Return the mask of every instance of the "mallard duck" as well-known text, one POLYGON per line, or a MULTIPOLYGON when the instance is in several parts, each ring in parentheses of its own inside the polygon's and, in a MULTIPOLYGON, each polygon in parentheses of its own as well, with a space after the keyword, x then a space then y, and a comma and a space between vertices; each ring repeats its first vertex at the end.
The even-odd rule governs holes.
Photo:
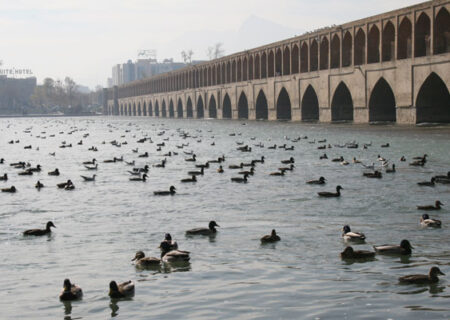
POLYGON ((16 186, 12 186, 9 188, 3 188, 2 187, 1 192, 10 193, 14 193, 18 190, 14 187, 16 186))
POLYGON ((356 250, 356 251, 350 246, 349 246, 345 248, 343 252, 340 253, 341 258, 344 259, 365 259, 372 258, 375 256, 375 252, 373 252, 366 250, 356 250))
POLYGON ((168 242, 163 241, 160 246, 161 250, 161 259, 163 262, 170 263, 182 262, 184 263, 189 261, 190 259, 190 252, 186 251, 178 250, 172 250, 168 242))
MULTIPOLYGON (((163 242, 167 242, 169 244, 170 248, 170 250, 174 250, 178 249, 178 245, 176 241, 172 240, 172 238, 170 233, 166 233, 163 242)), ((160 247, 161 249, 161 244, 160 247)))
POLYGON ((400 244, 401 245, 386 245, 388 244, 377 246, 373 246, 373 247, 378 254, 395 254, 406 255, 410 255, 412 251, 410 250, 413 248, 408 240, 402 240, 400 244))
POLYGON ((426 284, 435 283, 439 281, 438 275, 445 275, 438 267, 434 266, 430 270, 428 275, 424 274, 420 274, 410 275, 399 277, 399 282, 403 283, 416 284, 426 284))
POLYGON ((232 177, 231 180, 232 182, 241 183, 247 183, 248 181, 248 174, 246 174, 242 177, 232 177))
POLYGON ((344 225, 343 230, 342 236, 345 241, 357 241, 361 242, 365 241, 366 238, 364 234, 359 232, 352 232, 349 225, 344 225))
POLYGON ((356 156, 355 158, 354 156, 352 161, 354 164, 361 163, 361 161, 356 159, 356 156))
POLYGON ((210 221, 208 227, 209 228, 197 228, 191 229, 186 231, 186 235, 211 235, 216 233, 217 231, 215 227, 221 227, 214 221, 210 221))
POLYGON ((222 166, 221 164, 217 170, 218 173, 223 173, 224 171, 222 166))
POLYGON ((200 168, 202 169, 199 171, 190 171, 189 170, 188 175, 194 176, 199 175, 204 175, 204 168, 200 168))
POLYGON ((441 206, 445 205, 438 200, 436 202, 435 200, 435 205, 433 206, 434 205, 417 206, 417 209, 422 210, 432 211, 433 210, 440 210, 441 208, 441 206))
POLYGON ((148 174, 144 174, 144 175, 141 176, 143 177, 133 177, 129 178, 129 181, 140 181, 145 182, 148 176, 146 175, 148 174))
POLYGON ((440 228, 442 224, 440 220, 435 219, 431 219, 428 214, 423 214, 420 221, 420 224, 425 227, 429 227, 440 228))
POLYGON ((291 157, 287 160, 281 160, 281 163, 284 164, 288 164, 295 163, 295 159, 292 157, 291 157))
POLYGON ((39 236, 40 236, 52 233, 51 232, 51 227, 56 227, 53 223, 52 221, 48 221, 45 229, 30 229, 23 232, 23 235, 28 236, 28 235, 39 236))
POLYGON ((154 191, 154 195, 158 195, 162 196, 169 195, 174 195, 176 192, 176 188, 174 186, 170 186, 169 191, 154 191))
POLYGON ((2 177, 1 175, 0 177, 0 181, 7 181, 8 180, 8 176, 5 172, 2 177))
POLYGON ((197 182, 196 176, 194 175, 193 174, 191 178, 189 178, 181 179, 181 182, 184 183, 193 182, 197 182))
POLYGON ((70 301, 74 300, 81 299, 83 295, 82 289, 78 286, 74 284, 71 283, 69 279, 64 279, 63 290, 59 296, 60 300, 65 301, 70 301))
POLYGON ((430 181, 425 181, 416 183, 420 186, 425 186, 434 187, 435 185, 435 180, 436 180, 433 176, 430 181))
POLYGON ((321 185, 326 183, 325 181, 327 180, 322 176, 317 180, 310 180, 305 183, 310 184, 314 184, 321 185))
POLYGON ((150 267, 159 266, 161 261, 159 258, 151 257, 145 257, 145 255, 143 251, 137 251, 134 258, 130 261, 136 261, 135 264, 136 266, 143 267, 150 267))
POLYGON ((60 174, 59 169, 57 168, 53 171, 48 172, 48 175, 55 176, 59 176, 60 174))
POLYGON ((276 234, 276 230, 274 229, 273 228, 270 235, 265 235, 259 240, 263 243, 268 243, 280 241, 282 239, 276 234))
POLYGON ((44 184, 43 184, 38 180, 36 184, 35 183, 35 188, 40 189, 44 187, 44 184))
POLYGON ((336 192, 318 192, 318 195, 321 197, 340 197, 341 195, 340 190, 344 190, 343 189, 339 184, 336 188, 336 192))
POLYGON ((125 282, 118 284, 114 281, 111 281, 109 285, 110 288, 109 292, 109 296, 112 298, 122 298, 134 296, 135 290, 135 285, 133 281, 130 280, 125 282))

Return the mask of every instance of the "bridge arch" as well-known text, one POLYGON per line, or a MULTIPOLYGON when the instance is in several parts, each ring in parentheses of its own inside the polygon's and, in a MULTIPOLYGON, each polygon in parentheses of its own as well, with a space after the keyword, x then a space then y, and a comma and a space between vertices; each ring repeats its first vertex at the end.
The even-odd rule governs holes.
POLYGON ((249 115, 248 106, 248 102, 245 94, 242 90, 242 92, 239 98, 238 105, 238 118, 241 119, 248 119, 248 113, 249 115))
POLYGON ((217 113, 216 98, 215 100, 214 95, 211 95, 209 102, 208 108, 209 112, 209 118, 217 118, 217 113))
POLYGON ((143 103, 143 116, 146 117, 147 115, 147 104, 145 100, 143 103))
POLYGON ((231 63, 232 62, 228 61, 226 67, 226 83, 231 83, 231 63))
POLYGON ((227 83, 226 82, 226 67, 225 63, 222 63, 221 66, 221 79, 220 83, 223 84, 227 83))
POLYGON ((329 49, 329 42, 327 37, 325 36, 323 36, 321 41, 320 48, 320 70, 323 70, 328 69, 328 61, 329 53, 328 55, 329 49))
POLYGON ((350 92, 348 88, 342 80, 337 87, 335 91, 332 99, 331 110, 331 117, 332 121, 353 121, 353 100, 350 92))
POLYGON ((136 116, 137 114, 136 106, 135 102, 133 102, 132 109, 132 116, 136 116))
POLYGON ((302 121, 318 121, 319 119, 319 104, 318 100, 317 95, 312 85, 309 85, 306 90, 303 96, 302 103, 301 113, 302 121))
POLYGON ((364 31, 360 28, 359 28, 356 34, 354 41, 354 64, 355 66, 364 64, 365 62, 365 35, 364 31))
POLYGON ((400 24, 398 29, 397 44, 397 59, 406 59, 411 57, 412 47, 412 26, 411 22, 408 17, 404 17, 400 24))
POLYGON ((263 79, 267 78, 267 56, 265 52, 263 52, 261 56, 261 79, 263 79))
POLYGON ((368 34, 367 63, 378 63, 380 60, 379 46, 380 40, 380 33, 378 27, 375 25, 373 25, 370 30, 368 34))
POLYGON ((175 113, 174 110, 174 104, 172 99, 170 99, 169 106, 169 116, 170 118, 174 118, 175 113))
POLYGON ((435 18, 434 37, 434 54, 438 54, 445 53, 450 51, 450 15, 446 8, 442 7, 439 11, 435 18))
POLYGON ((183 106, 181 98, 178 99, 177 110, 177 118, 183 118, 183 106))
POLYGON ((274 70, 275 58, 273 50, 271 50, 269 51, 268 60, 268 76, 269 78, 274 76, 274 70))
POLYGON ((415 57, 426 56, 430 54, 430 19, 426 13, 422 12, 416 22, 415 27, 415 57))
POLYGON ((237 61, 237 75, 236 82, 241 82, 242 80, 242 74, 241 69, 242 71, 242 62, 240 58, 238 58, 237 61))
POLYGON ((282 75, 283 70, 282 67, 282 53, 280 48, 279 47, 276 51, 275 58, 275 76, 279 76, 282 75))
POLYGON ((223 101, 222 110, 222 118, 225 119, 231 119, 232 117, 232 112, 231 101, 229 97, 228 93, 226 93, 223 101))
POLYGON ((383 31, 382 40, 382 61, 389 61, 393 60, 395 54, 394 49, 395 51, 395 30, 394 25, 390 22, 392 21, 388 21, 384 27, 383 31))
POLYGON ((232 67, 231 82, 234 83, 236 82, 236 60, 233 60, 232 63, 232 67))
POLYGON ((155 117, 160 117, 159 103, 158 100, 156 100, 155 105, 155 117))
POLYGON ((308 45, 306 41, 304 41, 301 46, 300 53, 300 71, 301 73, 305 73, 308 72, 308 45))
POLYGON ((141 104, 142 103, 138 102, 137 111, 137 115, 140 116, 141 116, 142 112, 141 114, 141 104))
POLYGON ((278 96, 277 103, 276 112, 277 110, 277 120, 291 120, 291 104, 290 99, 288 93, 284 87, 283 87, 280 92, 278 96))
POLYGON ((294 44, 292 48, 291 61, 291 73, 294 74, 299 73, 299 58, 300 60, 299 51, 299 46, 298 48, 297 44, 294 44))
POLYGON ((199 96, 197 103, 197 118, 204 118, 204 105, 203 100, 201 96, 199 96))
POLYGON ((248 69, 248 80, 253 80, 254 78, 254 59, 252 55, 249 56, 248 69))
POLYGON ((315 39, 311 42, 310 49, 310 66, 309 70, 312 71, 317 71, 318 69, 318 44, 316 40, 315 39))
POLYGON ((291 66, 290 64, 291 56, 289 47, 285 47, 283 54, 283 69, 282 74, 285 75, 289 75, 291 66))
POLYGON ((258 94, 255 107, 256 115, 256 119, 259 120, 267 120, 268 118, 268 106, 266 96, 263 90, 264 89, 261 89, 258 94))
POLYGON ((419 90, 416 101, 416 123, 429 122, 435 122, 446 123, 450 122, 450 95, 447 86, 441 78, 433 71, 426 79, 419 90))
POLYGON ((191 97, 188 97, 187 103, 186 106, 186 117, 189 118, 193 118, 193 110, 191 97))
POLYGON ((242 65, 242 81, 247 81, 248 79, 248 75, 247 70, 248 72, 248 66, 247 57, 244 57, 242 65))
POLYGON ((149 116, 153 116, 153 110, 152 101, 149 101, 148 106, 148 112, 149 116))
POLYGON ((395 97, 390 85, 388 83, 382 76, 375 85, 370 96, 369 103, 369 122, 396 122, 396 104, 395 97))
POLYGON ((167 112, 166 103, 164 99, 163 100, 162 105, 162 109, 161 116, 165 118, 166 116, 167 118, 167 112))
POLYGON ((338 35, 336 34, 332 37, 331 44, 331 48, 330 53, 331 51, 331 57, 330 68, 339 68, 340 66, 340 39, 338 35))
POLYGON ((350 32, 346 30, 342 43, 342 67, 347 67, 351 65, 352 63, 352 36, 350 32))
POLYGON ((260 58, 259 54, 256 54, 255 57, 254 62, 255 66, 254 70, 255 76, 254 74, 254 79, 260 79, 260 73, 261 75, 260 68, 260 58))

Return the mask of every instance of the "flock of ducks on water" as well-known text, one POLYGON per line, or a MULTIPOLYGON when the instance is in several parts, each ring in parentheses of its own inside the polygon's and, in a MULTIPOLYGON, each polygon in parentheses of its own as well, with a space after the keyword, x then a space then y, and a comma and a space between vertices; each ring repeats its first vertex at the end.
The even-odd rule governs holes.
MULTIPOLYGON (((160 245, 161 254, 159 258, 145 256, 144 251, 137 251, 132 259, 137 267, 151 268, 158 267, 163 263, 187 263, 190 259, 190 252, 179 250, 176 242, 172 240, 171 235, 167 233, 160 245)), ((410 255, 413 248, 409 241, 405 239, 398 245, 383 245, 373 246, 374 251, 362 250, 355 250, 349 245, 340 255, 342 259, 362 260, 373 259, 376 254, 403 255, 410 255)), ((196 170, 188 171, 188 178, 181 179, 180 183, 196 183, 197 179, 205 174, 205 169, 210 168, 210 164, 218 164, 217 173, 224 173, 225 156, 207 161, 203 164, 197 164, 197 158, 196 153, 184 151, 190 158, 184 158, 186 162, 195 164, 196 170)), ((231 182, 238 183, 247 183, 255 173, 257 164, 266 162, 262 155, 260 159, 228 165, 228 170, 236 170, 239 176, 231 177, 231 182)), ((444 275, 438 267, 434 266, 430 269, 428 274, 410 275, 400 277, 399 281, 403 283, 434 283, 438 281, 438 275, 444 275)), ((135 284, 131 280, 119 284, 112 280, 109 285, 109 296, 114 299, 134 296, 135 284)), ((65 279, 60 297, 61 300, 73 300, 80 299, 84 293, 80 287, 72 283, 69 279, 65 279)), ((137 182, 146 182, 149 177, 150 167, 147 163, 144 167, 135 167, 127 171, 131 176, 128 181, 137 182)), ((344 225, 342 237, 346 242, 365 243, 366 237, 363 233, 352 231, 349 225, 344 225)), ((210 236, 215 234, 219 225, 214 221, 210 221, 208 228, 198 228, 185 231, 187 236, 210 236)), ((39 164, 34 167, 23 161, 9 163, 14 168, 23 170, 18 175, 31 175, 41 172, 43 168, 39 164)), ((270 176, 282 176, 295 169, 295 159, 291 157, 281 161, 282 166, 276 171, 269 173, 270 176)), ((351 163, 360 165, 371 171, 362 173, 364 177, 380 179, 383 175, 381 171, 375 168, 375 164, 367 165, 354 157, 351 163)), ((434 176, 428 181, 418 182, 418 186, 433 187, 436 183, 450 184, 450 171, 445 175, 434 176)), ((41 236, 51 234, 51 228, 56 228, 52 221, 48 221, 45 229, 31 229, 23 232, 23 236, 41 236)), ((440 228, 442 224, 440 220, 430 218, 429 214, 423 214, 419 223, 424 227, 440 228)), ((395 164, 389 165, 389 161, 379 155, 377 159, 386 173, 396 173, 395 164)), ((280 237, 274 228, 269 235, 265 235, 260 239, 261 243, 270 243, 280 241, 280 237)), ((330 198, 341 197, 342 185, 336 185, 336 192, 317 192, 319 197, 330 198)), ((163 154, 164 159, 152 166, 156 168, 166 168, 167 158, 179 154, 173 150, 163 154)), ((176 194, 176 187, 172 185, 168 190, 153 191, 154 196, 172 196, 176 194)), ((417 206, 417 210, 440 210, 443 205, 438 199, 434 205, 423 205, 417 206)), ((427 154, 420 157, 415 157, 409 165, 422 167, 427 163, 427 154)), ((83 166, 88 170, 98 170, 98 161, 94 158, 83 162, 83 166)), ((122 156, 104 160, 103 163, 125 162, 129 166, 135 166, 135 160, 127 162, 122 156)), ((71 190, 76 189, 71 179, 57 184, 58 189, 71 190)), ((325 185, 327 180, 322 176, 317 179, 305 182, 311 185, 325 185)), ((252 148, 242 142, 236 142, 239 146, 237 150, 243 152, 251 152, 252 148)), ((342 145, 335 145, 335 147, 353 149, 358 148, 358 143, 353 142, 342 145)), ((294 146, 289 146, 285 144, 280 146, 274 145, 267 148, 276 149, 293 150, 294 146)), ((341 156, 330 160, 346 166, 350 163, 341 156)), ((84 182, 93 182, 96 178, 96 173, 91 176, 80 175, 84 182)), ((48 176, 59 176, 61 171, 57 168, 48 172, 48 176)), ((14 193, 18 190, 12 186, 8 188, 1 188, 2 192, 14 193)), ((184 138, 191 137, 186 131, 178 130, 179 135, 184 138)), ((151 138, 146 137, 138 140, 138 143, 153 142, 151 138)), ((39 190, 45 186, 39 179, 34 186, 39 190)), ((157 151, 161 152, 166 143, 157 143, 157 151)), ((0 176, 0 181, 8 181, 9 176, 5 173, 0 176)), ((308 137, 299 137, 294 139, 284 138, 293 142, 297 142, 308 137)), ((115 140, 110 142, 114 146, 119 147, 127 142, 119 143, 115 140)), ((149 158, 148 152, 138 154, 138 158, 149 158)), ((332 148, 329 143, 316 148, 321 149, 332 148)), ((64 141, 59 148, 73 147, 64 141)), ((98 152, 97 146, 90 146, 89 151, 98 152)), ((329 159, 326 153, 320 156, 321 160, 329 159)), ((177 145, 177 149, 182 149, 190 144, 177 145)), ((380 146, 384 148, 390 147, 389 142, 380 146)), ((260 143, 254 146, 264 148, 264 144, 260 143)), ((406 161, 406 157, 402 156, 399 161, 406 161)), ((5 160, 1 157, 0 164, 5 164, 5 160)), ((164 129, 157 136, 165 135, 164 129)), ((10 144, 20 143, 11 139, 10 144)), ((32 149, 31 145, 27 145, 24 149, 32 149)), ((372 144, 362 146, 365 150, 372 144)), ((132 153, 139 152, 137 147, 132 153)), ((49 156, 56 156, 53 151, 49 156)), ((81 140, 76 144, 83 145, 81 140)), ((326 139, 318 142, 325 143, 326 139)), ((196 141, 201 143, 201 138, 196 141)))

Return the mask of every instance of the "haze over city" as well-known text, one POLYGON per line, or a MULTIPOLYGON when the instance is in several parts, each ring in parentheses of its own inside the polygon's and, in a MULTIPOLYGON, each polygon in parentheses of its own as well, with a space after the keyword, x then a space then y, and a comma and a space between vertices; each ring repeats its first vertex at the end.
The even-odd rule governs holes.
POLYGON ((347 0, 338 2, 329 0, 309 1, 282 0, 275 3, 267 0, 259 1, 206 1, 202 0, 190 2, 172 1, 95 1, 39 1, 23 0, 14 2, 1 0, 0 24, 1 28, 0 59, 5 67, 23 68, 30 69, 40 82, 46 77, 64 79, 65 75, 72 77, 77 83, 89 86, 92 90, 97 85, 106 86, 106 79, 111 76, 112 65, 136 59, 139 50, 152 49, 157 50, 157 60, 172 58, 176 61, 182 61, 180 51, 192 49, 194 60, 207 60, 207 47, 221 42, 226 55, 300 34, 320 27, 347 22, 420 2, 421 1, 393 0, 365 1, 347 0))

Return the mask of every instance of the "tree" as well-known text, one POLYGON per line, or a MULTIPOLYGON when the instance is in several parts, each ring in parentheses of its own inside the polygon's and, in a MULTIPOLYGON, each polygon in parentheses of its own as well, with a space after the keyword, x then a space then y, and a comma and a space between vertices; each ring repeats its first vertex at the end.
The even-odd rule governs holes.
POLYGON ((192 62, 192 57, 194 53, 190 48, 188 51, 183 50, 181 53, 182 58, 185 64, 191 64, 192 62))
POLYGON ((72 105, 74 94, 75 88, 76 90, 76 85, 75 81, 71 78, 70 77, 66 77, 64 81, 64 85, 65 91, 67 94, 68 101, 70 106, 72 105))
POLYGON ((217 59, 223 56, 225 52, 223 48, 223 43, 219 43, 221 42, 217 43, 213 46, 208 47, 207 52, 207 54, 210 60, 217 59))

